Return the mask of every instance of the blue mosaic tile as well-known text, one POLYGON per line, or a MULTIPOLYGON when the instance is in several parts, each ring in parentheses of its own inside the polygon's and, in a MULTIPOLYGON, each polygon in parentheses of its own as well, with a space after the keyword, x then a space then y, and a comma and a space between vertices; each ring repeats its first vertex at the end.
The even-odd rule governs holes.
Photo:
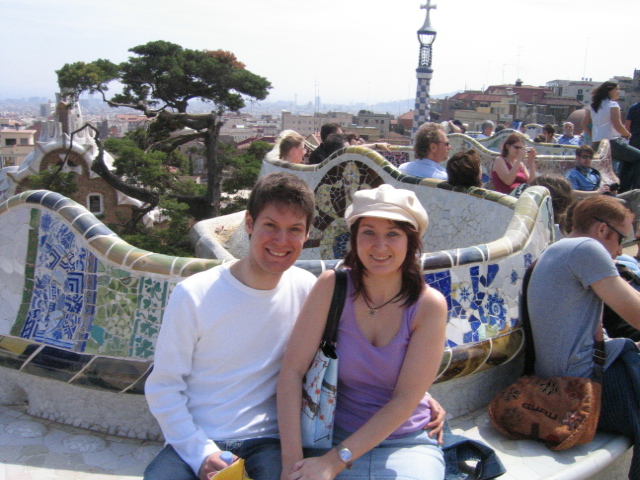
POLYGON ((95 305, 96 280, 94 275, 97 265, 96 257, 85 248, 78 245, 74 232, 62 221, 45 211, 41 219, 34 269, 34 282, 29 303, 30 307, 20 334, 24 338, 43 343, 76 351, 83 351, 95 311, 94 307, 84 307, 87 297, 95 305))
POLYGON ((42 200, 45 196, 50 193, 48 190, 38 190, 40 191, 35 191, 27 196, 28 197, 24 200, 25 202, 26 203, 30 203, 41 204, 42 200))

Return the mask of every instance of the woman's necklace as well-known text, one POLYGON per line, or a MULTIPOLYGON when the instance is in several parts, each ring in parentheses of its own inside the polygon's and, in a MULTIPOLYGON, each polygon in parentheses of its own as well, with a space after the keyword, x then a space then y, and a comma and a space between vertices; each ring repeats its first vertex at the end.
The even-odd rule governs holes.
POLYGON ((366 294, 362 296, 366 305, 368 309, 367 314, 370 318, 376 315, 377 311, 392 302, 397 301, 398 297, 401 294, 399 293, 381 305, 377 307, 375 307, 371 306, 367 300, 366 294))

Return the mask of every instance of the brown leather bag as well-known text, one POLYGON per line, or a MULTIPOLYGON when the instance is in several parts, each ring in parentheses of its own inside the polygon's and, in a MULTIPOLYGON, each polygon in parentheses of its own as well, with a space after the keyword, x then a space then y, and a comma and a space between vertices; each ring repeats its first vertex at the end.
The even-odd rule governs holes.
POLYGON ((551 450, 565 450, 577 444, 589 443, 595 435, 600 411, 601 384, 589 378, 571 377, 558 377, 543 379, 536 376, 525 376, 496 395, 489 405, 489 413, 492 424, 507 437, 514 439, 529 439, 542 440, 551 450))
MULTIPOLYGON (((594 438, 600 413, 602 374, 605 357, 602 324, 600 324, 594 339, 594 368, 592 378, 566 377, 541 378, 534 375, 523 376, 495 396, 489 404, 489 416, 493 426, 506 436, 513 439, 529 439, 542 440, 551 450, 565 450, 575 445, 588 443, 594 438)), ((526 300, 526 290, 535 262, 527 271, 523 284, 523 294, 521 299, 523 324, 526 338, 525 373, 532 373, 535 360, 535 353, 526 300)))

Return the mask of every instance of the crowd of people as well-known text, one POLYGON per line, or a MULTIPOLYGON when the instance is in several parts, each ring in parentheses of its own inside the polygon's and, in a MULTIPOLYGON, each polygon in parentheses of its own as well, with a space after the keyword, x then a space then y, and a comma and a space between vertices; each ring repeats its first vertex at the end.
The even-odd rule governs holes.
MULTIPOLYGON (((438 290, 425 284, 418 258, 430 218, 413 192, 388 185, 356 192, 343 217, 350 231, 350 250, 343 264, 347 277, 346 301, 338 325, 338 393, 332 449, 302 449, 300 416, 303 379, 322 338, 337 277, 333 269, 316 277, 294 265, 309 235, 315 213, 314 194, 302 179, 291 173, 273 173, 260 178, 250 194, 244 225, 250 243, 245 257, 191 276, 177 285, 170 296, 156 346, 155 365, 145 385, 146 399, 165 436, 166 446, 146 469, 144 479, 207 480, 226 467, 230 459, 244 458, 247 473, 253 480, 356 480, 379 478, 445 479, 446 462, 442 447, 445 409, 426 393, 438 374, 445 343, 447 300, 438 290)), ((535 369, 539 376, 591 376, 593 341, 605 304, 634 331, 640 330, 640 292, 621 277, 615 260, 622 252, 623 239, 636 237, 634 226, 640 215, 640 195, 618 192, 591 166, 595 148, 582 144, 576 151, 576 166, 565 176, 536 173, 536 149, 527 147, 521 134, 513 133, 506 138, 491 172, 493 188, 504 193, 539 184, 549 189, 560 240, 548 247, 535 265, 528 289, 528 306, 537 354, 535 369)), ((633 340, 612 337, 606 341, 606 361, 599 429, 628 436, 635 444, 629 479, 640 480, 640 352, 633 340)), ((445 180, 454 187, 469 188, 483 185, 479 153, 471 148, 449 157, 451 146, 441 124, 427 123, 418 129, 414 142, 415 160, 399 167, 403 174, 445 180)), ((322 143, 310 156, 309 163, 320 163, 338 148, 361 143, 357 136, 345 135, 339 126, 330 123, 321 130, 322 143)), ((304 138, 289 130, 281 135, 276 147, 279 159, 299 164, 306 153, 304 138)), ((600 113, 592 116, 594 144, 605 138, 600 113)), ((615 92, 593 109, 615 115, 615 92)), ((637 108, 628 120, 633 136, 638 133, 637 108)), ((562 133, 568 143, 576 137, 566 123, 562 133)), ((495 125, 487 122, 482 131, 488 138, 495 125)))

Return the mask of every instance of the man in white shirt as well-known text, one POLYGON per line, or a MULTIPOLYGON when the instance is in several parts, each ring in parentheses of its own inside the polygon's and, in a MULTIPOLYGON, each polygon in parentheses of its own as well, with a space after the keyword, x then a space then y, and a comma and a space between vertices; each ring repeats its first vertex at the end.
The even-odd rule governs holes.
POLYGON ((446 161, 451 147, 446 135, 442 127, 435 123, 425 123, 420 127, 416 133, 414 147, 414 152, 416 160, 399 165, 400 172, 409 175, 426 178, 432 178, 446 181, 448 178, 445 167, 440 164, 446 161))
POLYGON ((154 368, 146 383, 145 392, 150 409, 160 424, 167 444, 146 470, 144 480, 207 480, 209 475, 224 468, 227 464, 219 457, 223 450, 245 459, 248 475, 255 480, 279 480, 281 467, 275 397, 276 383, 285 347, 302 304, 315 282, 314 274, 293 266, 300 254, 314 216, 314 194, 302 179, 290 173, 274 173, 260 179, 252 191, 245 219, 245 228, 249 236, 249 253, 243 258, 188 277, 174 288, 165 312, 156 348, 154 368))

